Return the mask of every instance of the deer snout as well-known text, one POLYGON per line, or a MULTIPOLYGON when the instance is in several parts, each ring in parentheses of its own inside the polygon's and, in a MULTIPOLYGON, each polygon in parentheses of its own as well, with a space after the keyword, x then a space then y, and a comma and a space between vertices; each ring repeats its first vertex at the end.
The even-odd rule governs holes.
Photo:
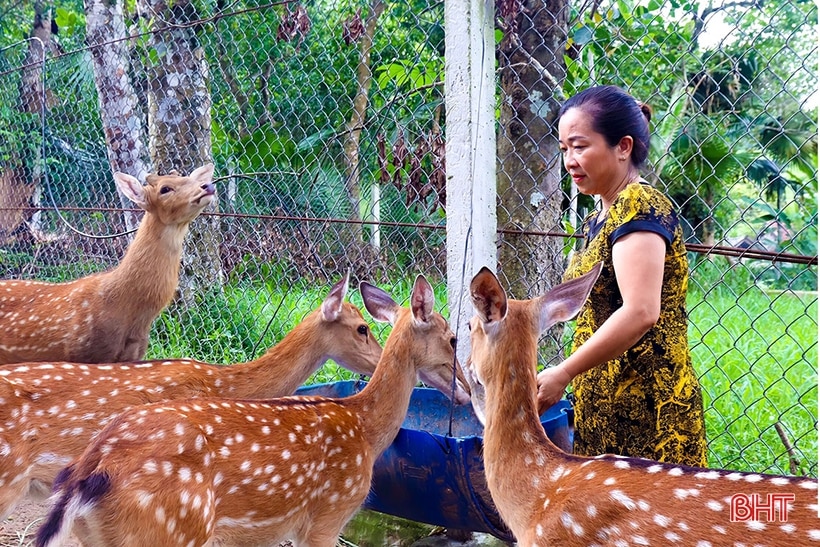
POLYGON ((204 202, 205 206, 214 200, 216 193, 216 189, 214 183, 207 183, 200 186, 202 192, 194 201, 200 204, 204 202))

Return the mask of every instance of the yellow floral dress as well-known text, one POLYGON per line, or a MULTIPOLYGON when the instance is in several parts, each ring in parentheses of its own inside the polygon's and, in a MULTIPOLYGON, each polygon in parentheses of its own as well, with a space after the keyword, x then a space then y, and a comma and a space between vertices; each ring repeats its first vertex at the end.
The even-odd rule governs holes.
POLYGON ((670 202, 664 195, 643 181, 629 184, 616 199, 604 220, 597 222, 597 211, 584 222, 585 246, 573 255, 564 277, 570 280, 588 271, 599 261, 603 262, 602 272, 588 300, 577 319, 572 347, 573 351, 586 341, 609 316, 622 305, 612 262, 612 246, 618 238, 635 231, 651 231, 663 236, 667 243, 659 320, 635 345, 621 356, 577 376, 572 383, 575 413, 574 453, 586 455, 609 453, 695 466, 707 466, 703 402, 700 384, 691 363, 687 334, 687 315, 685 301, 688 278, 688 266, 681 227, 670 202))

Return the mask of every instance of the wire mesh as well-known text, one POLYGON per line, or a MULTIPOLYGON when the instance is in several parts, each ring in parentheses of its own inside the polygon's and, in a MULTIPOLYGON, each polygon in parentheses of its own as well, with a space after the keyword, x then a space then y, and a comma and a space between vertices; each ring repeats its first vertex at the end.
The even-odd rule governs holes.
MULTIPOLYGON (((155 323, 148 357, 185 356, 224 363, 251 360, 284 335, 349 268, 354 278, 392 287, 403 298, 415 273, 422 272, 434 282, 443 312, 446 281, 445 214, 444 3, 440 1, 192 2, 85 3, 69 0, 3 7, 0 48, 0 276, 62 281, 115 266, 139 217, 112 184, 112 169, 139 175, 176 169, 185 173, 210 160, 217 165, 219 204, 195 222, 188 240, 212 243, 192 246, 182 277, 192 277, 194 292, 181 296, 155 323)), ((817 165, 816 4, 801 0, 770 4, 626 1, 496 3, 499 271, 518 298, 535 295, 559 279, 580 221, 596 204, 574 193, 560 166, 554 120, 560 101, 586 86, 603 83, 619 84, 653 107, 653 144, 646 176, 680 207, 690 251, 690 345, 706 398, 710 465, 735 469, 817 475, 817 165)), ((566 331, 558 331, 544 345, 542 366, 563 356, 566 331)), ((329 363, 311 381, 342 379, 348 373, 329 363)))

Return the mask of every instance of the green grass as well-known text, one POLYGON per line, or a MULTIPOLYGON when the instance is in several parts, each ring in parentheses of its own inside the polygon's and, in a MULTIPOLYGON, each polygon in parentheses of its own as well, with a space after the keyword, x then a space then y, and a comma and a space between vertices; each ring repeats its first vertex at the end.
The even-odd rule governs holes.
POLYGON ((815 294, 773 293, 751 287, 738 296, 729 290, 714 290, 706 294, 694 291, 689 295, 690 335, 693 363, 701 378, 705 403, 710 467, 774 473, 793 473, 817 475, 817 362, 817 299, 815 294), (787 448, 776 429, 778 422, 782 427, 797 466, 791 470, 787 448))

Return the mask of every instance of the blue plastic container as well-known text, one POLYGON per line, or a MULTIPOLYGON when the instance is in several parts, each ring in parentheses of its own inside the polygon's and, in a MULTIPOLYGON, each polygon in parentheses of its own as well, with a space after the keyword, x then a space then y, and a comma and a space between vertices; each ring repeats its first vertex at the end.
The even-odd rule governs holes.
MULTIPOLYGON (((455 406, 438 390, 427 388, 416 388, 412 395, 407 416, 394 441, 375 462, 371 491, 363 504, 366 508, 411 520, 454 529, 489 533, 505 541, 515 540, 497 512, 486 484, 482 455, 482 427, 469 405, 455 406)), ((572 409, 569 402, 561 401, 540 417, 549 438, 561 449, 571 453, 572 439, 572 409)), ((343 381, 301 387, 296 395, 317 395, 337 398, 346 397, 358 392, 367 384, 363 381, 343 381)))

